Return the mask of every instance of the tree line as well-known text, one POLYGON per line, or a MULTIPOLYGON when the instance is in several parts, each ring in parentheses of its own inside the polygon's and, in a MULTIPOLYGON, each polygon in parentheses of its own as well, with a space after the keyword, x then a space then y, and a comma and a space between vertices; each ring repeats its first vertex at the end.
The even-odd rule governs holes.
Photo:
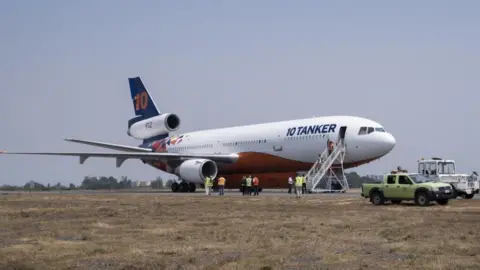
POLYGON ((349 188, 361 188, 361 185, 364 183, 369 183, 378 182, 378 180, 370 177, 368 176, 360 176, 358 173, 354 172, 348 172, 350 173, 345 173, 346 178, 349 185, 349 188))
MULTIPOLYGON (((134 188, 134 181, 123 175, 119 180, 112 176, 103 176, 99 177, 91 176, 85 176, 81 184, 77 186, 71 183, 67 186, 58 183, 54 185, 47 184, 46 186, 37 182, 29 182, 22 186, 6 185, 0 186, 0 190, 6 191, 27 190, 38 191, 61 190, 67 190, 86 189, 90 190, 113 189, 127 189, 134 188)), ((375 182, 378 180, 365 176, 361 176, 355 172, 350 172, 345 174, 350 188, 360 188, 362 183, 375 182)), ((173 178, 165 181, 160 177, 156 177, 158 178, 150 182, 149 188, 156 189, 169 189, 174 181, 173 178)))
MULTIPOLYGON (((38 191, 65 190, 87 189, 88 190, 116 189, 127 189, 134 188, 134 181, 123 175, 120 180, 112 176, 107 177, 107 176, 96 177, 94 176, 85 176, 81 184, 77 186, 72 183, 67 186, 63 185, 59 182, 54 185, 50 185, 50 183, 46 185, 33 181, 27 183, 22 186, 6 185, 0 186, 0 190, 9 191, 27 190, 38 191)), ((164 183, 163 179, 161 177, 157 177, 157 179, 149 182, 149 187, 155 189, 170 188, 174 180, 170 179, 164 183)))

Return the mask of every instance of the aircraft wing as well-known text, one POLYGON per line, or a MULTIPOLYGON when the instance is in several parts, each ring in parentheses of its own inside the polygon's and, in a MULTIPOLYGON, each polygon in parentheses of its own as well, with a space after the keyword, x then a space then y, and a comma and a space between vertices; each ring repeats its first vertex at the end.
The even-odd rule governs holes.
POLYGON ((166 162, 169 161, 178 161, 198 158, 209 159, 215 162, 226 163, 234 163, 238 159, 238 155, 234 154, 189 154, 167 153, 147 152, 149 153, 137 152, 114 152, 112 153, 106 152, 45 152, 14 152, 0 151, 0 154, 25 155, 42 155, 65 156, 76 156, 80 158, 80 164, 83 164, 88 157, 116 158, 116 166, 120 167, 126 159, 155 160, 166 162))
POLYGON ((128 146, 124 145, 109 143, 95 141, 83 140, 70 138, 66 138, 63 140, 70 142, 78 143, 92 146, 106 148, 114 150, 122 151, 143 152, 149 152, 153 151, 151 149, 132 146, 128 146))

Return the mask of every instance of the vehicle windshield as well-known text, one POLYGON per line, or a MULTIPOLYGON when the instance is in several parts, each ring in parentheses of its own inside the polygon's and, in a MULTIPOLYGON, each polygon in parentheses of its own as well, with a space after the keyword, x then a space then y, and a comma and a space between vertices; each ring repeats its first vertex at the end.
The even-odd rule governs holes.
POLYGON ((453 162, 438 162, 438 170, 439 174, 455 174, 455 166, 453 162))
POLYGON ((427 177, 420 174, 411 174, 413 175, 409 175, 409 176, 412 180, 414 183, 418 183, 433 182, 433 180, 427 177))

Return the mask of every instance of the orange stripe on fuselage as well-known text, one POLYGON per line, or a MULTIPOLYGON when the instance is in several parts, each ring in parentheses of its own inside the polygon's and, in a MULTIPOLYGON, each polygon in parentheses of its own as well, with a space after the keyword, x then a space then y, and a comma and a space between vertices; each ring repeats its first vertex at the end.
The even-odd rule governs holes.
MULTIPOLYGON (((219 173, 225 174, 242 173, 274 173, 304 171, 310 170, 313 165, 313 163, 292 160, 269 154, 254 152, 246 152, 242 153, 239 153, 239 158, 236 163, 223 166, 224 167, 219 168, 219 173)), ((362 160, 343 164, 344 169, 355 167, 370 162, 381 157, 376 157, 370 159, 362 160)))
POLYGON ((287 172, 303 170, 309 170, 313 164, 313 163, 304 162, 292 160, 269 154, 254 152, 244 152, 239 154, 238 161, 233 164, 225 165, 219 168, 219 173, 223 173, 227 174, 234 173, 264 173, 287 172))
MULTIPOLYGON (((239 153, 239 157, 236 163, 222 166, 219 169, 218 175, 229 176, 236 174, 257 174, 266 173, 270 174, 275 173, 285 173, 294 174, 298 171, 308 171, 313 165, 313 163, 303 162, 287 159, 269 154, 254 152, 245 152, 239 153)), ((345 169, 359 166, 371 162, 381 157, 379 157, 347 163, 343 165, 345 169)), ((167 166, 165 163, 158 161, 149 163, 152 166, 163 171, 167 171, 167 166)), ((165 148, 158 147, 155 152, 167 152, 165 148)), ((270 183, 274 186, 278 184, 270 183)))

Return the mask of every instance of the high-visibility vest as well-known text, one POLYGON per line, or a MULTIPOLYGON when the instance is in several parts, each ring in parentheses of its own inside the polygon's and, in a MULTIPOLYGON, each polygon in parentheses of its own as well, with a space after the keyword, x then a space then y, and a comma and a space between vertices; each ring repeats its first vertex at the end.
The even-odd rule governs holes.
POLYGON ((306 179, 303 175, 301 178, 302 178, 302 183, 306 183, 306 179))
POLYGON ((298 186, 302 186, 302 177, 301 176, 297 176, 295 180, 296 180, 295 185, 298 186))
POLYGON ((256 177, 254 177, 253 181, 253 185, 256 186, 258 186, 259 182, 259 179, 256 177))
POLYGON ((249 177, 246 179, 246 186, 251 186, 252 179, 249 177))
POLYGON ((209 178, 211 177, 206 177, 205 180, 205 186, 210 186, 211 179, 209 178))
POLYGON ((220 186, 224 186, 225 185, 225 181, 226 181, 224 177, 220 177, 218 180, 218 185, 220 186))

